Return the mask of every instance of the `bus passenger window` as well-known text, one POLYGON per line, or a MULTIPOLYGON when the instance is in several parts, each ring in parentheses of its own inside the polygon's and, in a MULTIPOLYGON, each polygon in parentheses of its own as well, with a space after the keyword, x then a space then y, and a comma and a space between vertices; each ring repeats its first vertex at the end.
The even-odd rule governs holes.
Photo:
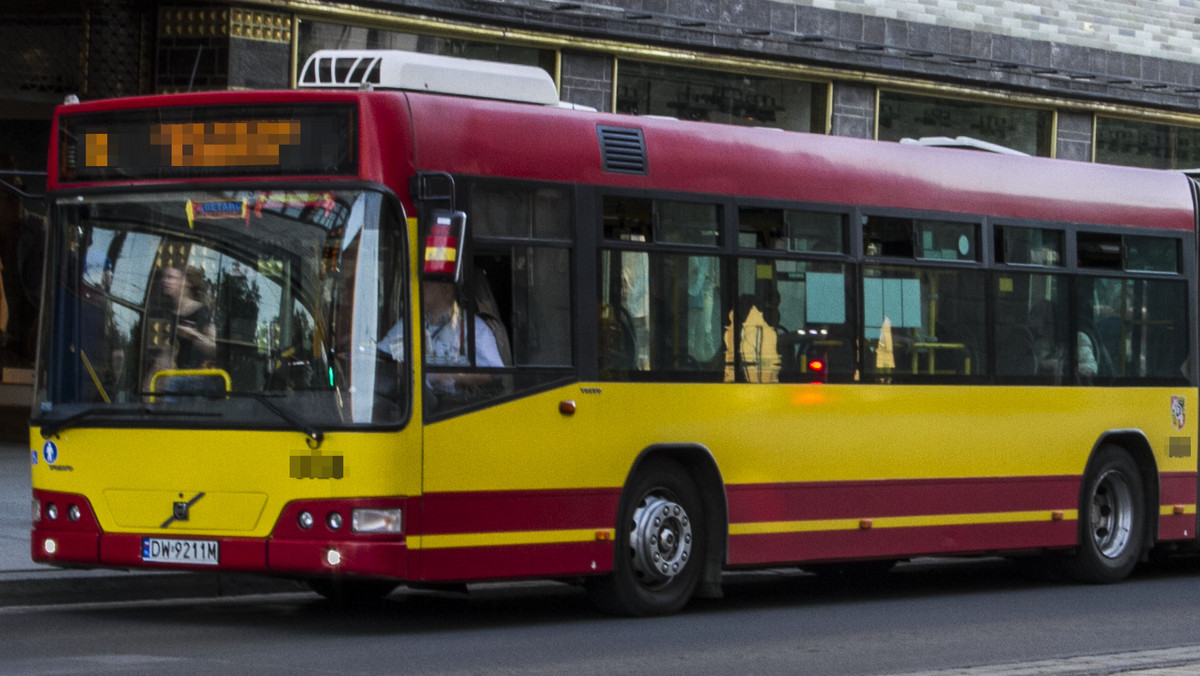
POLYGON ((1076 375, 1080 383, 1102 384, 1117 379, 1143 379, 1161 382, 1187 382, 1187 318, 1186 289, 1183 280, 1080 277, 1076 283, 1076 320, 1078 345, 1076 375))
POLYGON ((738 265, 737 329, 728 328, 726 382, 848 382, 854 379, 857 369, 857 359, 853 333, 847 312, 850 283, 843 264, 782 260, 744 259, 738 265))
POLYGON ((866 267, 864 271, 863 292, 865 372, 882 382, 927 380, 983 375, 987 362, 983 273, 977 270, 921 269, 894 267, 866 267))
POLYGON ((721 264, 717 256, 694 256, 624 251, 601 251, 600 346, 601 376, 607 379, 720 380, 724 367, 724 337, 725 315, 721 306, 721 264))
POLYGON ((1060 290, 1065 288, 1062 276, 1008 271, 997 276, 994 288, 995 321, 993 325, 995 350, 995 375, 1005 378, 1036 379, 1040 382, 1062 384, 1065 370, 1069 368, 1070 341, 1067 326, 1067 295, 1060 290))

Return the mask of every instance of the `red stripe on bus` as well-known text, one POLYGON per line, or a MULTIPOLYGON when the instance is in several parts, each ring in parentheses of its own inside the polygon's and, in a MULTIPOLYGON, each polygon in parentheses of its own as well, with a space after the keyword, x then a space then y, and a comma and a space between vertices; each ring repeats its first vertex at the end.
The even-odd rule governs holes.
POLYGON ((1025 477, 930 479, 737 485, 727 487, 730 524, 759 522, 966 514, 1021 511, 1077 509, 1080 478, 1071 476, 1025 477))
POLYGON ((448 493, 433 493, 423 496, 421 531, 409 530, 414 535, 586 529, 605 529, 614 527, 620 496, 620 488, 602 489, 448 493))
POLYGON ((864 530, 735 535, 729 538, 729 566, 830 561, 863 558, 908 558, 913 556, 947 554, 976 554, 1006 549, 1013 550, 1074 546, 1077 538, 1077 521, 1047 521, 1040 523, 1001 523, 949 525, 926 527, 883 528, 864 530))
POLYGON ((1164 505, 1173 505, 1178 504, 1195 505, 1197 501, 1197 472, 1179 472, 1177 473, 1161 473, 1160 478, 1160 503, 1164 505))
POLYGON ((560 577, 570 575, 586 575, 606 573, 612 569, 613 542, 563 543, 463 548, 440 550, 421 550, 419 580, 434 582, 510 579, 530 577, 560 577))

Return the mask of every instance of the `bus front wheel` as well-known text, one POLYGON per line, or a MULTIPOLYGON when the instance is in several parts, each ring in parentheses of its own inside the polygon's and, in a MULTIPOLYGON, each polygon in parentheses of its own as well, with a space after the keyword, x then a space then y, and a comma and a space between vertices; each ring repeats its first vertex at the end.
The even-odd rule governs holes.
POLYGON ((1110 583, 1122 580, 1130 574, 1139 559, 1146 536, 1146 517, 1145 494, 1140 471, 1128 453, 1113 444, 1102 447, 1093 459, 1084 475, 1081 493, 1079 517, 1079 541, 1076 552, 1066 561, 1068 572, 1077 580, 1094 583, 1110 583))
POLYGON ((592 601, 604 611, 620 615, 643 616, 671 614, 680 610, 690 599, 700 579, 704 563, 705 541, 702 504, 699 493, 690 476, 680 464, 667 458, 654 458, 642 467, 626 490, 620 509, 613 571, 609 575, 589 581, 588 590, 592 601))

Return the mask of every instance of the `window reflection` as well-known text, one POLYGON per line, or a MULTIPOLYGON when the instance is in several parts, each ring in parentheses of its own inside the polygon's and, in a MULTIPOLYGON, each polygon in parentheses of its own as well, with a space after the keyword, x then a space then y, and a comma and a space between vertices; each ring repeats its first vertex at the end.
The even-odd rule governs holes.
POLYGON ((377 346, 400 315, 401 278, 393 272, 399 232, 378 227, 384 216, 381 196, 373 193, 250 192, 126 195, 73 200, 60 205, 56 225, 62 241, 44 316, 50 331, 38 384, 43 413, 80 405, 147 403, 177 411, 227 416, 225 420, 262 425, 265 411, 252 395, 268 394, 281 400, 278 404, 319 425, 397 421, 404 406, 396 387, 402 358, 385 358, 377 346), (216 201, 244 206, 230 215, 188 221, 193 202, 216 201))

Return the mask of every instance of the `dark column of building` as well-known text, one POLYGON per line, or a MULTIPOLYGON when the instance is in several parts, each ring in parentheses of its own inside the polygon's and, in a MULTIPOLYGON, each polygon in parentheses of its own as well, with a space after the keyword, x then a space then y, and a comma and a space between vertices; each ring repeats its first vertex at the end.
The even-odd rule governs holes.
POLYGON ((832 116, 830 133, 834 135, 868 139, 875 138, 874 128, 876 99, 876 89, 872 86, 855 83, 835 82, 833 86, 832 116))
POLYGON ((592 107, 605 112, 611 112, 613 88, 613 59, 608 55, 568 51, 563 51, 561 57, 560 97, 563 101, 592 107))
POLYGON ((1063 159, 1090 162, 1092 158, 1093 128, 1094 115, 1087 113, 1062 110, 1058 111, 1056 158, 1063 159))
POLYGON ((149 47, 154 23, 153 11, 137 0, 103 0, 90 7, 86 15, 87 35, 87 71, 84 96, 89 99, 105 98, 143 94, 150 91, 149 47))
POLYGON ((228 87, 236 89, 257 89, 286 88, 290 86, 291 42, 293 32, 294 20, 291 14, 237 8, 233 8, 229 44, 229 60, 228 87))

